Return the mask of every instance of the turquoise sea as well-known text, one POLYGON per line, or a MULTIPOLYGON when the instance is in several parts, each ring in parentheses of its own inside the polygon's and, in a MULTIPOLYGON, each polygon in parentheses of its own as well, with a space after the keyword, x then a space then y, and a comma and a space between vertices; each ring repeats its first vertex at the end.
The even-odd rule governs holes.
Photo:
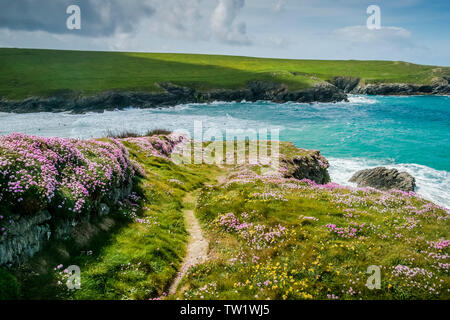
POLYGON ((267 102, 257 102, 221 103, 180 105, 172 108, 142 110, 130 108, 125 110, 77 115, 66 113, 53 114, 49 113, 19 114, 0 113, 0 135, 16 132, 46 136, 78 137, 83 138, 104 136, 107 130, 128 130, 144 132, 152 128, 183 129, 192 132, 195 120, 202 121, 203 129, 215 128, 224 131, 228 129, 280 129, 280 139, 291 141, 298 147, 320 150, 329 160, 331 165, 330 172, 333 181, 351 186, 348 180, 353 173, 360 169, 382 165, 408 171, 416 177, 419 194, 450 209, 450 97, 422 96, 401 97, 395 96, 386 97, 376 96, 351 96, 348 103, 317 103, 313 104, 293 103, 278 104, 267 102))

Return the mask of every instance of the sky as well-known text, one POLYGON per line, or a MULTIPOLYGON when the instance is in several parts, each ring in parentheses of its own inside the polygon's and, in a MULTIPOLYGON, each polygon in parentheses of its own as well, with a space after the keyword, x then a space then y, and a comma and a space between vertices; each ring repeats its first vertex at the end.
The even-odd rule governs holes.
POLYGON ((200 53, 298 59, 320 59, 399 60, 422 64, 450 66, 450 0, 381 0, 375 1, 353 0, 0 0, 0 47, 39 48, 81 50, 200 53), (71 14, 65 11, 71 5, 77 5, 80 9, 81 29, 68 29, 66 23, 71 14), (371 15, 366 12, 369 5, 377 5, 380 9, 380 29, 368 29, 366 22, 371 15))

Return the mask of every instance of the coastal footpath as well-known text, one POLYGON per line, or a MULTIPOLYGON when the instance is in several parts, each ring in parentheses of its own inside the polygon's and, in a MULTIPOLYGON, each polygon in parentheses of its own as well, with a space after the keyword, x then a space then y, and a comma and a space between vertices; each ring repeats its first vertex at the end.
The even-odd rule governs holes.
POLYGON ((99 112, 129 107, 144 108, 164 107, 187 103, 205 103, 215 101, 251 101, 264 100, 282 103, 290 101, 307 103, 347 101, 347 94, 388 95, 450 95, 450 67, 427 66, 398 61, 354 61, 265 59, 261 58, 210 55, 72 51, 21 49, 0 49, 0 112, 56 112, 69 111, 74 113, 99 112))
MULTIPOLYGON (((40 137, 14 134, 0 138, 0 299, 195 299, 355 299, 448 299, 450 282, 448 273, 450 244, 449 211, 423 199, 413 192, 345 187, 329 181, 328 162, 318 151, 297 148, 291 143, 281 142, 279 148, 279 166, 244 163, 221 165, 181 163, 175 160, 185 156, 189 141, 175 134, 151 132, 144 136, 124 136, 84 140, 40 137), (378 266, 382 279, 381 288, 373 290, 367 286, 368 266, 378 266), (77 290, 68 290, 69 266, 78 266, 81 271, 81 287, 77 290)), ((205 142, 203 151, 210 150, 210 142, 205 142)))

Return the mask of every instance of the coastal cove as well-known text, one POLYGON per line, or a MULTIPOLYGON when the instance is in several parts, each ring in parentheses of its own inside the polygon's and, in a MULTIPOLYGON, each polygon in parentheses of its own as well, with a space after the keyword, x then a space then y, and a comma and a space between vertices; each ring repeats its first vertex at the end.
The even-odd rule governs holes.
POLYGON ((211 103, 215 101, 271 101, 277 103, 296 102, 300 103, 321 102, 339 102, 348 100, 348 94, 393 95, 450 95, 450 67, 422 65, 402 61, 366 60, 320 60, 276 59, 219 55, 79 51, 0 48, 0 59, 2 63, 0 75, 0 112, 28 113, 33 112, 58 112, 69 111, 74 113, 99 112, 124 108, 131 106, 138 108, 157 108, 189 103, 211 103))
POLYGON ((0 113, 0 135, 18 132, 34 135, 83 138, 104 137, 108 130, 117 132, 131 130, 142 133, 150 129, 161 128, 172 130, 186 129, 192 133, 194 120, 202 121, 203 129, 216 128, 220 130, 249 128, 257 130, 261 128, 280 128, 280 140, 291 141, 298 147, 320 150, 330 163, 330 173, 332 181, 345 185, 353 185, 347 181, 355 171, 380 165, 409 172, 417 179, 417 192, 424 197, 448 208, 450 207, 450 158, 449 154, 450 146, 450 96, 375 96, 349 95, 349 102, 307 104, 290 102, 282 104, 264 101, 250 102, 216 102, 205 104, 184 104, 166 108, 139 109, 129 108, 119 111, 91 112, 83 114, 59 113, 30 113, 26 114, 0 113))
POLYGON ((168 318, 280 318, 310 307, 314 312, 336 314, 355 312, 350 300, 361 304, 388 302, 400 314, 420 308, 450 301, 450 36, 448 28, 450 1, 383 1, 369 4, 363 1, 213 0, 73 1, 3 1, 0 12, 0 305, 13 311, 33 301, 33 307, 47 307, 47 301, 85 313, 82 306, 106 300, 126 312, 122 300, 151 312, 157 309, 168 318))

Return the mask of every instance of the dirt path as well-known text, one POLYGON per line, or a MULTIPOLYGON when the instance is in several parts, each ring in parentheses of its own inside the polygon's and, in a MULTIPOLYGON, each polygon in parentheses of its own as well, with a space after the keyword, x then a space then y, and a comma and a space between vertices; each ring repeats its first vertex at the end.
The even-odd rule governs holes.
MULTIPOLYGON (((206 261, 208 256, 208 248, 209 242, 204 238, 202 234, 202 230, 198 221, 194 214, 194 211, 188 209, 184 211, 185 219, 190 238, 188 243, 187 252, 181 268, 169 289, 169 295, 175 294, 180 282, 185 275, 191 267, 206 261)), ((191 193, 185 198, 185 202, 193 202, 191 193)))
MULTIPOLYGON (((184 212, 187 230, 190 234, 190 238, 188 243, 187 252, 182 265, 178 273, 169 288, 169 295, 174 295, 176 292, 183 277, 184 277, 191 267, 205 262, 208 258, 208 248, 209 244, 208 240, 203 237, 202 230, 198 220, 195 216, 194 211, 190 209, 185 209, 184 212)), ((188 204, 195 205, 195 197, 194 193, 189 193, 184 197, 183 202, 188 204)), ((217 185, 223 184, 226 180, 227 174, 225 173, 217 177, 217 185)))

